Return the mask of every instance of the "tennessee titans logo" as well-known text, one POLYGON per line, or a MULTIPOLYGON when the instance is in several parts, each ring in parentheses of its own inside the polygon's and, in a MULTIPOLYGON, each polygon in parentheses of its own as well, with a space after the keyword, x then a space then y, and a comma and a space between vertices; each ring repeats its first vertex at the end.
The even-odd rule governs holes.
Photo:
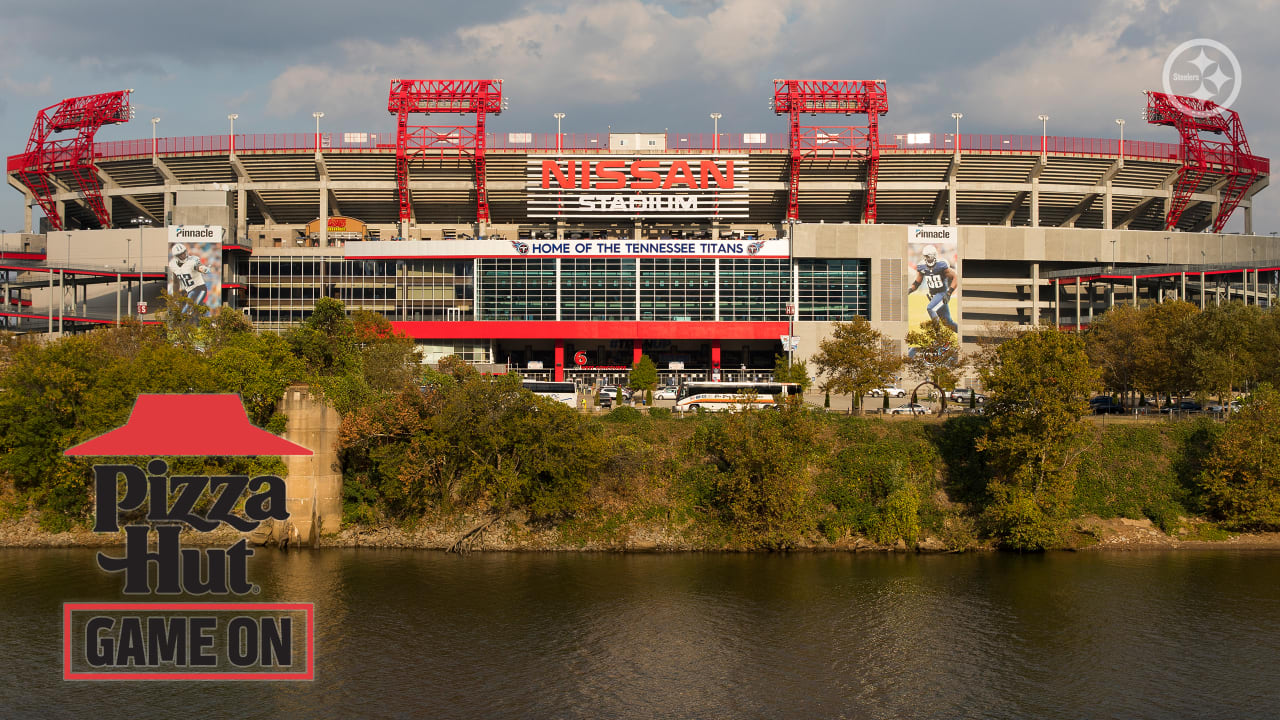
POLYGON ((760 240, 752 242, 747 245, 747 251, 748 255, 756 255, 763 247, 766 241, 760 240))
POLYGON ((511 244, 518 254, 523 255, 527 255, 529 252, 529 245, 527 243, 518 241, 511 241, 511 244))

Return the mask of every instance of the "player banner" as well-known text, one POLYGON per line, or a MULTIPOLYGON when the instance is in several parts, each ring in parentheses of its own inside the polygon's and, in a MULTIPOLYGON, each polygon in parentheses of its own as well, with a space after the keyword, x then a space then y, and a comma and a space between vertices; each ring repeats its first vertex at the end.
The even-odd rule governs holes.
POLYGON ((169 293, 174 294, 184 294, 197 304, 206 306, 212 311, 221 305, 222 285, 222 247, 226 229, 220 226, 198 225, 168 226, 168 259, 166 275, 169 293))
POLYGON ((958 251, 958 228, 954 226, 918 226, 908 227, 908 310, 907 317, 910 329, 915 329, 930 319, 936 318, 941 320, 959 335, 957 301, 955 297, 959 290, 958 251))

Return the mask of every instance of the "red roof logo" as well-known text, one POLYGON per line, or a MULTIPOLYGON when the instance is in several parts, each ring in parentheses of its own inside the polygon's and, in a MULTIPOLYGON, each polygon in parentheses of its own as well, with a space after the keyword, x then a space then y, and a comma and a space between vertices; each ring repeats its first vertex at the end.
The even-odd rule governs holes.
POLYGON ((128 422, 123 426, 68 449, 64 454, 68 456, 258 456, 313 455, 311 450, 250 424, 239 396, 234 394, 144 394, 138 396, 128 422))

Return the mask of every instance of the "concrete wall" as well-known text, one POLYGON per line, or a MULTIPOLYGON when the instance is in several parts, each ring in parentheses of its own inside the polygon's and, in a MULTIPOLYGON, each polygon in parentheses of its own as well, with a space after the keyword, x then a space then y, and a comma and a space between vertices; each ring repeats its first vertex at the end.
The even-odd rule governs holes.
POLYGON ((295 542, 311 545, 320 534, 338 532, 342 514, 342 476, 336 449, 341 418, 334 409, 311 395, 306 385, 287 388, 278 410, 288 416, 285 438, 313 450, 313 456, 293 456, 284 458, 288 474, 286 478, 287 509, 290 515, 289 522, 297 531, 295 542))

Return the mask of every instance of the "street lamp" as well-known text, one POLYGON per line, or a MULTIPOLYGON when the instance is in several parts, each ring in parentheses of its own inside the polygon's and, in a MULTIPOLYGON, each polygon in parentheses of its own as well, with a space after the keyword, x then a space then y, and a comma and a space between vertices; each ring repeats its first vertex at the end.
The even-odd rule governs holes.
POLYGON ((130 222, 139 230, 139 245, 140 245, 138 266, 139 282, 139 304, 145 300, 143 286, 144 281, 143 244, 143 235, 142 228, 146 225, 150 225, 150 220, 143 216, 136 216, 130 222))
POLYGON ((234 155, 235 151, 234 138, 234 121, 240 116, 236 113, 226 115, 230 123, 230 130, 229 134, 230 144, 230 154, 234 155))
POLYGON ((711 113, 709 118, 713 119, 713 153, 718 153, 718 120, 722 117, 722 113, 711 113))
POLYGON ((157 154, 157 143, 156 126, 161 119, 158 117, 152 117, 151 119, 153 139, 153 159, 157 154))
POLYGON ((565 117, 565 113, 561 112, 557 112, 552 115, 557 120, 556 149, 557 153, 561 153, 562 149, 561 120, 565 117))
POLYGON ((312 113, 312 117, 315 118, 315 123, 316 127, 315 132, 315 148, 316 152, 320 152, 320 118, 324 117, 325 113, 321 111, 316 111, 312 113))
POLYGON ((1124 131, 1125 119, 1121 118, 1114 119, 1119 126, 1120 130, 1119 151, 1119 156, 1123 159, 1124 151, 1124 131))
POLYGON ((952 112, 951 117, 955 120, 956 128, 954 139, 954 149, 957 156, 960 152, 960 119, 963 117, 963 113, 957 112, 952 112))
POLYGON ((1046 114, 1038 114, 1038 119, 1042 121, 1042 145, 1041 152, 1042 156, 1045 155, 1046 149, 1047 121, 1050 117, 1046 114))

